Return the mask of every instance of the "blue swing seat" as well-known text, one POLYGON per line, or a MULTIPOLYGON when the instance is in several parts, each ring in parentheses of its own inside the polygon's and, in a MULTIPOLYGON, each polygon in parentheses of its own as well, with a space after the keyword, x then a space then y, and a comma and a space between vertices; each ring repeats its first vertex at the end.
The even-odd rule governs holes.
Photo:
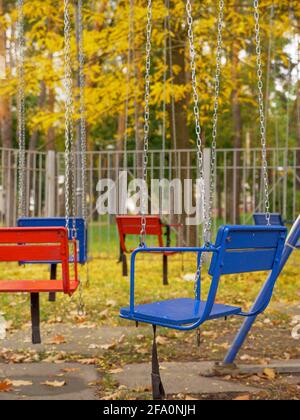
MULTIPOLYGON (((202 317, 206 304, 206 302, 202 301, 201 302, 190 298, 179 298, 150 304, 135 306, 135 319, 138 319, 142 322, 147 320, 154 323, 163 321, 174 325, 183 325, 192 324, 202 317)), ((221 304, 214 304, 214 305, 208 319, 211 320, 235 315, 241 312, 241 308, 239 307, 229 306, 221 304)), ((130 319, 130 308, 123 308, 121 311, 121 317, 123 318, 130 319)))
MULTIPOLYGON (((87 261, 88 256, 87 247, 87 229, 86 224, 83 218, 75 218, 75 222, 77 238, 78 250, 78 263, 84 265, 87 261)), ((18 227, 23 227, 27 228, 34 227, 65 227, 66 223, 65 218, 55 217, 51 218, 20 218, 17 223, 18 227)), ((73 218, 70 218, 69 223, 69 239, 71 242, 72 238, 73 218)), ((49 261, 42 262, 38 261, 39 264, 49 264, 49 261)), ((58 264, 58 261, 51 261, 50 264, 58 264)), ((34 264, 38 262, 32 261, 26 263, 34 264)), ((73 261, 73 257, 70 257, 70 263, 74 262, 73 261)))
POLYGON ((120 317, 131 321, 147 323, 164 327, 187 331, 197 328, 206 321, 236 315, 250 317, 255 316, 264 311, 269 304, 278 274, 280 261, 287 234, 287 228, 280 226, 223 226, 219 230, 215 245, 201 248, 167 248, 171 251, 178 252, 191 252, 197 254, 198 265, 203 253, 212 253, 212 259, 209 271, 212 279, 207 301, 201 301, 201 278, 198 279, 197 290, 197 299, 186 298, 169 300, 140 305, 135 305, 135 266, 136 256, 140 253, 159 253, 164 252, 165 248, 139 248, 133 252, 131 262, 130 307, 120 309, 120 317), (240 307, 217 304, 216 299, 220 280, 223 275, 254 272, 271 271, 268 281, 264 298, 255 312, 244 313, 240 307))
MULTIPOLYGON (((272 226, 285 226, 285 223, 280 213, 273 213, 272 212, 270 221, 272 226)), ((254 218, 255 225, 259 226, 266 225, 266 217, 265 213, 256 213, 254 214, 253 215, 253 220, 254 218)), ((295 247, 299 249, 300 249, 300 240, 299 240, 296 245, 295 247)), ((287 222, 287 224, 293 224, 293 222, 287 222)))

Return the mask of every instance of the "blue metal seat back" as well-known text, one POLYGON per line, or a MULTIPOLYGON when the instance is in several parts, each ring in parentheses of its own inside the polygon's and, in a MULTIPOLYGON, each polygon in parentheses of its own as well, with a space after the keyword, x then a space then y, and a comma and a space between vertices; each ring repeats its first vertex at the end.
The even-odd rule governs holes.
MULTIPOLYGON (((75 218, 76 224, 77 237, 78 249, 78 263, 83 264, 87 262, 88 249, 87 248, 88 240, 87 227, 85 222, 83 218, 75 218)), ((66 222, 65 218, 55 217, 53 218, 20 218, 17 223, 18 227, 65 227, 66 222)), ((73 239, 71 231, 73 227, 73 221, 72 217, 69 221, 69 240, 73 239)))
MULTIPOLYGON (((267 222, 265 213, 256 213, 252 215, 256 226, 263 226, 267 225, 267 222)), ((272 226, 283 226, 285 225, 283 220, 281 214, 277 213, 272 213, 270 218, 270 222, 272 226)))
POLYGON ((241 273, 273 270, 275 264, 279 264, 280 258, 284 247, 287 231, 286 227, 272 226, 225 226, 220 228, 216 241, 216 245, 219 249, 219 253, 214 254, 209 271, 210 276, 216 276, 241 273))

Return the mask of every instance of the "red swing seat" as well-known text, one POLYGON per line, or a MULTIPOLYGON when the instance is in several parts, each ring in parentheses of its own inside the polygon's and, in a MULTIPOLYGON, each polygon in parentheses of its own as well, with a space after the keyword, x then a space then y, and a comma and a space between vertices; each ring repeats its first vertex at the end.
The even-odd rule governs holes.
MULTIPOLYGON (((119 234, 120 244, 120 257, 119 262, 122 262, 123 268, 123 276, 128 276, 128 270, 126 254, 132 253, 135 249, 128 249, 126 245, 126 237, 129 235, 139 236, 141 232, 142 216, 118 215, 116 218, 119 234)), ((146 215, 146 235, 157 237, 159 248, 167 247, 171 247, 171 228, 175 227, 179 228, 183 226, 179 224, 164 224, 159 216, 146 215), (164 236, 166 237, 165 244, 164 243, 164 236)), ((163 284, 168 284, 168 257, 178 253, 164 249, 164 251, 157 251, 154 253, 160 253, 163 258, 163 284)))
POLYGON ((62 280, 34 280, 30 279, 16 280, 0 280, 0 293, 9 293, 26 292, 30 293, 51 292, 62 292, 71 296, 77 289, 79 285, 77 263, 77 247, 76 240, 73 241, 74 263, 74 279, 70 279, 69 258, 69 242, 67 229, 63 227, 45 227, 41 228, 0 228, 0 262, 15 262, 24 263, 32 261, 50 262, 49 264, 54 260, 62 264, 62 280))

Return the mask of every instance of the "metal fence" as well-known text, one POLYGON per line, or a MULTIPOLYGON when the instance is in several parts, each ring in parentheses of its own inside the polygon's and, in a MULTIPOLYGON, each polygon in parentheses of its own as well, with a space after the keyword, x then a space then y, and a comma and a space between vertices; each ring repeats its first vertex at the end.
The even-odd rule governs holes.
MULTIPOLYGON (((218 149, 217 154, 217 176, 215 188, 214 210, 215 230, 220 223, 249 223, 253 212, 263 210, 263 195, 261 155, 260 149, 218 149)), ((99 216, 96 210, 97 192, 96 186, 99 180, 105 178, 116 180, 120 171, 126 171, 130 180, 140 177, 142 173, 142 152, 129 151, 126 156, 121 152, 111 151, 87 152, 87 187, 88 193, 87 202, 90 230, 91 249, 98 253, 117 253, 118 249, 117 233, 114 216, 99 216)), ((26 160, 26 199, 28 216, 64 216, 64 153, 28 151, 26 160)), ((287 149, 268 149, 268 156, 272 211, 280 212, 286 220, 294 220, 300 211, 300 149, 291 148, 287 149)), ((195 179, 197 175, 196 154, 194 150, 151 150, 149 154, 149 163, 148 174, 150 179, 195 179)), ((16 205, 17 199, 17 150, 9 149, 0 149, 0 219, 2 225, 15 225, 17 217, 16 205)), ((210 152, 207 148, 204 155, 206 184, 209 185, 209 172, 210 152)), ((168 220, 174 221, 173 215, 163 215, 168 220)), ((189 242, 190 231, 185 239, 189 242)))

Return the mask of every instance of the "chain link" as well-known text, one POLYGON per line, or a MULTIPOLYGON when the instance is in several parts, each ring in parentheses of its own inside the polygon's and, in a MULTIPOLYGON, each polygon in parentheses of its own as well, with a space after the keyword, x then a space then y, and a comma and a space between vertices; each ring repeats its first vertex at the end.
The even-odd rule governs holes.
MULTIPOLYGON (((82 215, 85 225, 85 229, 87 229, 87 188, 87 155, 86 157, 87 149, 86 117, 85 90, 85 77, 84 68, 85 64, 84 43, 83 11, 82 8, 82 0, 78 0, 77 6, 78 18, 78 50, 79 72, 80 103, 80 149, 81 171, 81 175, 82 201, 81 205, 82 209, 82 215)), ((79 304, 78 311, 79 315, 85 311, 84 307, 83 290, 82 282, 80 283, 79 292, 79 304)), ((86 287, 89 287, 90 283, 89 268, 89 263, 87 259, 86 264, 86 287)))
POLYGON ((86 224, 87 222, 87 208, 86 201, 87 181, 86 177, 87 159, 86 155, 87 149, 86 119, 85 89, 85 75, 84 71, 85 59, 84 48, 83 21, 82 4, 82 0, 78 0, 78 46, 79 52, 78 56, 79 60, 79 70, 80 104, 80 136, 81 170, 82 204, 82 215, 86 224))
POLYGON ((73 88, 73 83, 71 59, 71 32, 70 9, 70 4, 69 0, 64 0, 64 41, 65 45, 64 49, 65 73, 64 83, 65 93, 65 199, 66 227, 69 231, 69 225, 71 213, 72 213, 72 223, 71 236, 74 240, 77 235, 75 215, 76 215, 76 181, 75 177, 76 165, 75 157, 76 155, 74 137, 74 111, 73 88), (70 186, 72 190, 72 195, 70 201, 70 186))
POLYGON ((261 42, 260 25, 260 21, 259 0, 254 0, 254 9, 255 29, 255 33, 256 51, 257 57, 256 61, 257 65, 258 93, 259 107, 260 127, 260 131, 262 150, 263 177, 264 185, 264 202, 267 225, 270 226, 271 224, 270 203, 269 180, 268 170, 267 153, 266 125, 265 122, 264 96, 263 87, 264 89, 263 80, 263 70, 261 54, 261 42))
POLYGON ((134 22, 134 0, 130 0, 129 8, 128 21, 128 39, 127 63, 126 86, 126 90, 125 113, 125 118, 124 141, 124 151, 123 166, 126 171, 128 167, 128 139, 129 117, 129 111, 130 91, 130 87, 132 72, 132 65, 134 65, 133 51, 134 47, 134 29, 135 31, 134 22))
POLYGON ((206 226, 205 230, 207 234, 206 242, 211 242, 212 225, 213 207, 215 187, 216 176, 217 170, 217 147, 218 125, 219 98, 220 94, 221 65, 223 40, 223 32, 224 10, 224 0, 220 0, 219 3, 218 26, 217 46, 216 61, 216 65, 214 102, 213 126, 212 133, 211 160, 210 192, 209 199, 207 217, 206 226))
POLYGON ((23 10, 24 2, 23 0, 18 0, 17 5, 18 16, 17 29, 17 40, 18 48, 17 61, 18 83, 17 103, 18 125, 18 145, 19 143, 18 159, 18 216, 21 217, 25 216, 26 211, 25 190, 25 173, 26 157, 25 153, 26 145, 25 122, 25 92, 24 57, 25 44, 24 29, 24 14, 23 10))
POLYGON ((147 9, 146 41, 146 50, 145 73, 145 94, 144 99, 145 103, 144 114, 144 139, 143 162, 143 181, 145 190, 141 194, 141 225, 140 242, 140 246, 145 246, 146 228, 146 217, 148 201, 147 191, 146 187, 147 179, 148 155, 149 145, 150 115, 150 82, 151 77, 150 73, 151 69, 151 46, 152 24, 152 0, 148 0, 147 9))
POLYGON ((206 212, 205 197, 204 174, 204 164, 202 143, 202 139, 201 137, 202 131, 200 123, 200 113, 199 104, 198 85, 196 71, 196 54, 194 42, 193 21, 191 0, 187 0, 186 7, 187 16, 188 32, 189 47, 190 59, 190 65, 192 81, 192 89, 194 105, 193 110, 194 114, 195 126, 195 130, 197 142, 197 163, 200 180, 201 184, 200 185, 200 195, 202 208, 202 212, 204 220, 204 230, 203 235, 205 242, 207 238, 206 227, 207 214, 206 212))

